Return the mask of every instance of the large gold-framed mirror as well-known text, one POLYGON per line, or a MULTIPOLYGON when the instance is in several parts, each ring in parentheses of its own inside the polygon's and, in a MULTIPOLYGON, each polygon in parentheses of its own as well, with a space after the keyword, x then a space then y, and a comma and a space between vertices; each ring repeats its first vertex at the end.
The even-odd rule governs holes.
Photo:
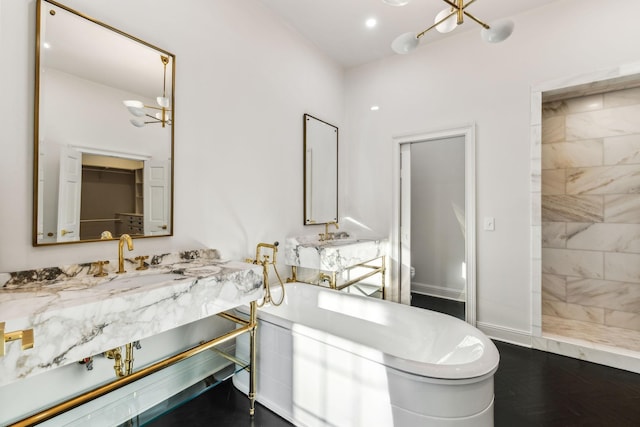
POLYGON ((33 246, 101 240, 105 236, 116 238, 124 232, 134 237, 173 236, 173 176, 175 55, 56 2, 49 0, 38 0, 36 18, 36 47, 34 153, 33 246))
POLYGON ((330 124, 308 114, 303 114, 304 142, 304 221, 305 225, 330 223, 338 221, 338 128, 330 124))

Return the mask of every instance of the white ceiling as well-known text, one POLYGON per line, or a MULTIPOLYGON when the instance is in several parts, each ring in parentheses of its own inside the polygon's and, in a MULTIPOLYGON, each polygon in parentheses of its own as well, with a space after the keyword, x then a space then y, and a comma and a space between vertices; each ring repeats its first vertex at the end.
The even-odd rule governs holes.
MULTIPOLYGON (((388 6, 381 0, 259 0, 286 24, 309 40, 339 64, 347 68, 395 54, 390 47, 391 41, 399 34, 410 31, 420 32, 431 25, 436 14, 448 5, 442 0, 412 0, 408 5, 401 7, 388 6), (373 17, 379 22, 375 28, 370 29, 365 26, 365 20, 373 17)), ((155 97, 162 88, 162 65, 159 58, 160 52, 147 46, 132 48, 134 44, 129 37, 118 35, 83 18, 46 3, 42 14, 43 41, 54 42, 50 50, 42 51, 43 65, 111 86, 150 97, 155 97), (53 17, 47 12, 54 8, 58 13, 53 17)), ((488 23, 559 0, 477 0, 466 10, 488 23)), ((422 37, 422 43, 433 43, 439 39, 466 31, 480 31, 480 26, 467 18, 463 26, 446 35, 433 30, 422 37)), ((171 83, 171 67, 169 65, 167 77, 168 91, 171 83)))
MULTIPOLYGON (((63 8, 47 3, 43 3, 40 23, 42 45, 40 51, 41 67, 55 69, 88 80, 152 99, 162 94, 164 76, 161 55, 167 56, 166 53, 149 46, 136 42, 132 37, 115 32, 63 8), (44 48, 45 43, 51 46, 44 48)), ((172 70, 173 63, 167 66, 167 92, 171 92, 172 70)))
MULTIPOLYGON (((433 17, 448 5, 442 0, 412 0, 408 5, 401 7, 388 6, 381 0, 260 0, 285 22, 311 41, 320 49, 346 68, 355 66, 390 55, 395 55, 389 46, 396 36, 409 31, 420 32, 433 24, 433 17), (379 24, 373 29, 366 28, 365 21, 370 18, 376 18, 379 24)), ((490 23, 557 0, 478 0, 468 7, 467 11, 485 22, 490 23)), ((475 30, 479 32, 481 26, 467 18, 463 26, 446 35, 441 34, 434 30, 427 33, 422 39, 423 44, 465 31, 475 30)))

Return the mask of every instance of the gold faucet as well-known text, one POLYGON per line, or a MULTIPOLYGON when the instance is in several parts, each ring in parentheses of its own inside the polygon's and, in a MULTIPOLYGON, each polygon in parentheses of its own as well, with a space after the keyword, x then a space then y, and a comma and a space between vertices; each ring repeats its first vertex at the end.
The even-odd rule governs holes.
POLYGON ((119 240, 118 249, 118 274, 125 273, 126 271, 124 268, 124 243, 126 242, 129 251, 132 251, 134 247, 130 235, 126 234, 122 234, 119 240))
POLYGON ((329 225, 334 225, 339 230, 339 226, 337 221, 332 221, 330 222, 325 223, 325 232, 324 234, 320 233, 320 241, 331 240, 332 240, 334 236, 333 233, 329 233, 328 230, 329 225))

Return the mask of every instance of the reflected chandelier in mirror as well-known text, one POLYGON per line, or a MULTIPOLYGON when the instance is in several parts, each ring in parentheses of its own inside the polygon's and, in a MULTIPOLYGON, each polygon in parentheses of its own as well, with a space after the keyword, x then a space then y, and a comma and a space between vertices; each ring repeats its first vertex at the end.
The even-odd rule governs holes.
POLYGON ((51 0, 38 0, 36 18, 36 59, 34 149, 33 246, 92 241, 98 241, 104 231, 109 231, 115 239, 126 233, 134 237, 173 236, 173 179, 175 55, 51 0))

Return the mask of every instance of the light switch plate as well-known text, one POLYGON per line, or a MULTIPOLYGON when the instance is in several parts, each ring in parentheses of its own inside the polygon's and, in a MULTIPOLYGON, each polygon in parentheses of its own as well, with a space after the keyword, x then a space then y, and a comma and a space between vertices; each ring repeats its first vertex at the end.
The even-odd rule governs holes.
POLYGON ((484 230, 489 231, 494 231, 495 229, 495 218, 493 217, 485 217, 484 220, 484 230))

